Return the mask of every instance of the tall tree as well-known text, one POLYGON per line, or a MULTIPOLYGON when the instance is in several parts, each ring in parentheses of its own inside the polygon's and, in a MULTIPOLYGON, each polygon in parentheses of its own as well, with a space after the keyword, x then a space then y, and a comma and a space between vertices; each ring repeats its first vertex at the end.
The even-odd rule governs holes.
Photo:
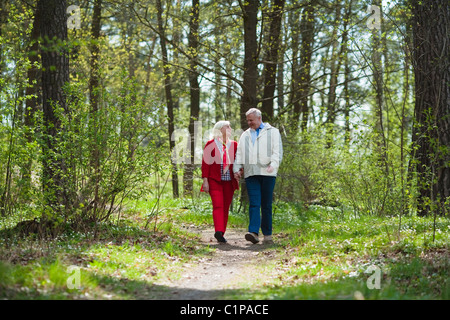
POLYGON ((274 109, 273 105, 274 101, 274 94, 276 86, 276 79, 278 60, 280 45, 280 39, 282 20, 283 11, 285 0, 272 0, 268 15, 270 22, 269 32, 266 43, 266 51, 264 61, 264 69, 263 73, 264 83, 263 97, 261 109, 264 118, 271 122, 274 116, 274 109))
POLYGON ((382 18, 382 4, 381 0, 374 0, 373 2, 380 10, 380 28, 372 28, 372 43, 373 47, 372 52, 373 83, 375 90, 375 103, 374 107, 376 139, 377 151, 380 156, 380 159, 385 168, 386 177, 388 173, 387 144, 384 129, 384 119, 383 114, 385 110, 386 102, 385 104, 384 85, 384 73, 385 65, 383 62, 382 56, 386 49, 383 39, 385 37, 384 24, 382 18))
MULTIPOLYGON (((8 1, 6 0, 0 0, 0 37, 2 37, 4 32, 3 31, 4 28, 6 24, 8 17, 8 1)), ((2 72, 4 67, 3 50, 1 44, 0 47, 0 76, 2 72)))
POLYGON ((413 141, 416 149, 415 156, 417 164, 419 199, 418 198, 419 212, 422 216, 437 211, 442 213, 447 210, 450 199, 450 3, 446 0, 411 0, 413 16, 412 20, 413 38, 413 59, 415 79, 415 119, 416 123, 413 135, 413 141))
MULTIPOLYGON (((33 119, 40 103, 40 71, 38 65, 40 61, 38 52, 39 50, 39 42, 40 32, 39 28, 40 16, 39 12, 36 8, 30 38, 29 55, 30 67, 27 72, 27 79, 28 83, 26 89, 26 96, 28 97, 25 103, 24 124, 27 129, 26 132, 26 138, 28 143, 30 143, 34 140, 33 133, 34 123, 33 119)), ((32 159, 30 158, 23 169, 24 183, 27 190, 31 185, 31 173, 32 159)))
MULTIPOLYGON (((160 40, 162 56, 164 79, 168 119, 169 146, 171 153, 175 147, 175 143, 172 138, 174 131, 174 103, 172 94, 171 71, 169 66, 167 46, 166 45, 166 36, 164 24, 163 19, 163 9, 161 0, 156 1, 158 32, 160 40)), ((172 189, 174 198, 179 198, 179 189, 177 168, 176 163, 172 163, 172 189)))
POLYGON ((189 163, 185 164, 185 170, 183 179, 184 187, 184 192, 189 195, 192 194, 193 188, 193 171, 194 167, 195 137, 195 121, 197 121, 199 117, 200 105, 200 89, 198 79, 198 61, 197 63, 199 46, 199 0, 192 0, 192 7, 190 23, 190 31, 188 37, 189 52, 191 56, 189 64, 190 67, 189 72, 190 96, 190 116, 189 120, 190 154, 190 159, 189 163))
MULTIPOLYGON (((328 96, 327 109, 327 123, 329 126, 329 133, 332 135, 334 131, 334 126, 337 114, 336 105, 337 105, 336 96, 336 92, 339 72, 340 62, 338 48, 339 50, 338 31, 339 27, 341 18, 341 5, 339 1, 335 1, 335 21, 332 32, 331 41, 332 50, 330 64, 330 76, 328 96)), ((332 136, 329 137, 331 141, 332 136)))
POLYGON ((298 124, 300 112, 302 115, 301 128, 302 132, 306 131, 309 115, 309 109, 308 104, 311 87, 311 63, 314 40, 315 14, 315 1, 311 1, 305 8, 302 14, 301 26, 302 40, 300 52, 300 68, 298 77, 299 87, 297 93, 299 97, 295 100, 299 100, 297 105, 299 108, 298 112, 295 112, 296 117, 295 119, 298 124))
POLYGON ((239 1, 243 16, 244 38, 244 63, 243 84, 242 86, 243 92, 240 109, 240 114, 241 128, 245 130, 247 126, 245 113, 249 108, 256 107, 258 102, 257 97, 257 84, 258 74, 257 63, 258 48, 257 33, 259 0, 248 0, 244 2, 240 0, 239 1))
POLYGON ((346 6, 347 10, 344 19, 344 27, 342 39, 343 52, 344 68, 344 86, 343 90, 345 103, 344 109, 345 127, 345 142, 347 146, 349 146, 350 138, 350 92, 349 88, 350 76, 351 69, 350 66, 348 48, 348 34, 349 30, 348 26, 352 12, 352 8, 353 0, 346 1, 346 6))
MULTIPOLYGON (((91 31, 91 43, 90 47, 91 51, 89 88, 90 106, 92 123, 91 124, 94 136, 97 137, 98 133, 98 121, 100 81, 99 69, 100 47, 99 43, 101 27, 101 22, 102 0, 95 0, 94 3, 91 31)), ((95 214, 99 200, 100 161, 100 147, 98 144, 97 139, 93 139, 91 147, 91 166, 94 170, 91 180, 94 185, 94 196, 93 209, 95 214)))
MULTIPOLYGON (((43 188, 46 204, 57 214, 64 213, 64 209, 70 209, 70 185, 68 181, 66 162, 58 144, 58 136, 62 128, 61 115, 69 115, 64 87, 69 81, 69 61, 67 51, 64 47, 67 39, 67 16, 66 12, 67 6, 65 0, 39 0, 37 9, 40 14, 40 22, 39 27, 41 35, 42 81, 43 133, 44 142, 43 149, 43 188)), ((43 216, 44 220, 53 217, 43 216)))

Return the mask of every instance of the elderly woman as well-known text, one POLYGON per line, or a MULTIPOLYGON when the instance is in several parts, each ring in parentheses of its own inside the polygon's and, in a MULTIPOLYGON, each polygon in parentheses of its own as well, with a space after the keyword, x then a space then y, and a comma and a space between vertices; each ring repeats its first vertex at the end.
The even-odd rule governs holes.
POLYGON ((234 192, 238 188, 238 182, 233 175, 233 165, 237 146, 237 142, 229 139, 232 130, 229 121, 220 121, 215 124, 213 131, 214 138, 206 143, 203 153, 202 164, 202 173, 203 183, 200 191, 209 192, 212 201, 213 209, 213 218, 215 230, 214 236, 218 242, 223 243, 227 242, 224 236, 226 229, 228 220, 229 210, 234 192))

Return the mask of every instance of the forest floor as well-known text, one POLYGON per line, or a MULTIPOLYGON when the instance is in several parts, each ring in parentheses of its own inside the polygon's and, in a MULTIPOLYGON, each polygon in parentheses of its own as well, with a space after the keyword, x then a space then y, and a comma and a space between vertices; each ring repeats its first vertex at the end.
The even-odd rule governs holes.
POLYGON ((247 220, 245 215, 233 213, 230 217, 225 244, 220 244, 215 240, 209 201, 191 208, 183 204, 165 204, 167 213, 152 221, 152 225, 144 227, 148 217, 147 203, 130 209, 122 214, 120 223, 99 223, 96 234, 91 230, 76 232, 70 229, 55 239, 40 239, 32 234, 24 238, 17 234, 14 221, 0 221, 0 299, 15 300, 190 300, 332 300, 433 299, 448 300, 450 296, 450 284, 448 276, 450 268, 450 223, 447 217, 429 217, 403 216, 400 229, 397 217, 360 215, 322 207, 311 207, 307 210, 287 204, 280 204, 274 217, 274 244, 252 243, 245 240, 247 220))
POLYGON ((191 263, 185 264, 180 278, 172 280, 168 279, 161 280, 154 283, 156 289, 149 298, 153 299, 186 300, 205 300, 220 299, 225 292, 244 290, 256 279, 260 283, 274 275, 263 271, 270 267, 271 263, 276 261, 277 252, 273 249, 276 244, 265 244, 261 241, 255 245, 244 239, 245 229, 228 229, 225 236, 227 243, 218 243, 214 237, 214 230, 210 228, 190 228, 189 232, 199 234, 201 245, 217 248, 211 255, 191 263))

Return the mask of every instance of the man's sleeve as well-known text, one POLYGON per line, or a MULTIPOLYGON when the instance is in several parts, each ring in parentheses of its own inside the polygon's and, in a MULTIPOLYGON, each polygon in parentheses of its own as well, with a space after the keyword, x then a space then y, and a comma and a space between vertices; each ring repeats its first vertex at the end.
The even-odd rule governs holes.
POLYGON ((280 133, 278 129, 275 129, 275 134, 272 134, 272 148, 271 161, 270 165, 275 169, 277 170, 279 167, 281 163, 283 156, 283 152, 282 141, 280 133))

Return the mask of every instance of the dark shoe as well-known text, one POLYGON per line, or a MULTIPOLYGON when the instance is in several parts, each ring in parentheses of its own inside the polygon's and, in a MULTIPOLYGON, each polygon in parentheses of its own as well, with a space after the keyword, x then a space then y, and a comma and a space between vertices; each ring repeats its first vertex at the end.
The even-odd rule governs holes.
POLYGON ((218 232, 220 231, 216 232, 215 232, 214 236, 217 240, 217 241, 221 243, 225 243, 227 242, 225 238, 223 236, 223 232, 218 232))
POLYGON ((255 244, 259 242, 258 235, 255 233, 250 232, 246 234, 245 237, 246 240, 252 242, 254 244, 255 244))

